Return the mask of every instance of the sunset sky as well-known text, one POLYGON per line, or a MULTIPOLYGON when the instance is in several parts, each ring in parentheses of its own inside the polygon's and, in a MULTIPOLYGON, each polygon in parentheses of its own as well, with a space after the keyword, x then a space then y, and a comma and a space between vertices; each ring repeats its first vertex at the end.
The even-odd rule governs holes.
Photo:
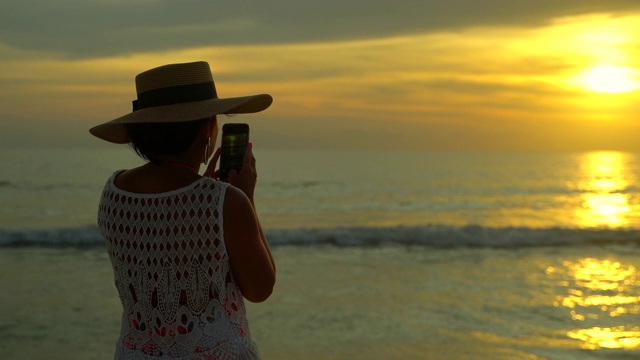
POLYGON ((473 0, 423 1, 399 0, 253 1, 83 0, 2 0, 0 7, 0 146, 103 146, 87 132, 91 126, 128 113, 135 95, 134 76, 147 69, 169 63, 205 60, 211 65, 219 96, 226 97, 268 92, 274 96, 274 105, 264 113, 221 120, 250 122, 254 144, 267 148, 322 148, 535 151, 572 151, 605 150, 640 151, 640 2, 636 0, 473 0))

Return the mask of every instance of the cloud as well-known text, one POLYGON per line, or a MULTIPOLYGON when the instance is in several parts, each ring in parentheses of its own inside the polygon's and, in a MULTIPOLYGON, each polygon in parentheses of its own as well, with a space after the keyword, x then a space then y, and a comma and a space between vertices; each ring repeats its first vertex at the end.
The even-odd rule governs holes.
MULTIPOLYGON (((545 24, 555 18, 594 12, 602 12, 614 14, 638 12, 638 0, 538 0, 524 1, 502 0, 451 0, 447 1, 403 0, 336 0, 314 1, 285 0, 255 1, 244 0, 226 1, 195 0, 183 1, 161 0, 3 0, 0 6, 0 42, 11 48, 26 50, 42 50, 65 54, 71 57, 95 57, 205 46, 252 44, 274 44, 357 40, 445 31, 454 31, 470 27, 499 25, 504 26, 531 26, 545 24)), ((0 48, 0 58, 6 56, 0 48)))
POLYGON ((92 144, 100 142, 87 134, 88 126, 128 113, 135 94, 133 76, 152 67, 169 63, 199 60, 209 60, 221 98, 268 91, 276 99, 270 110, 250 117, 256 141, 267 147, 429 148, 434 149, 587 149, 598 144, 598 133, 608 134, 610 148, 638 149, 628 134, 638 133, 636 94, 603 95, 590 93, 566 81, 591 65, 605 63, 640 68, 637 41, 640 32, 638 11, 629 16, 613 16, 629 1, 579 2, 585 6, 569 9, 569 1, 510 3, 501 1, 395 2, 370 1, 316 2, 302 5, 281 0, 252 4, 238 0, 214 9, 223 12, 212 16, 213 6, 196 1, 166 2, 157 0, 137 1, 111 0, 58 0, 37 8, 38 1, 1 0, 0 19, 0 144, 92 144), (595 8, 608 12, 578 16, 558 17, 563 14, 587 12, 595 8), (13 8, 13 19, 2 10, 10 4, 13 8), (70 16, 63 25, 59 19, 66 10, 70 16), (126 16, 115 16, 126 9, 126 16))

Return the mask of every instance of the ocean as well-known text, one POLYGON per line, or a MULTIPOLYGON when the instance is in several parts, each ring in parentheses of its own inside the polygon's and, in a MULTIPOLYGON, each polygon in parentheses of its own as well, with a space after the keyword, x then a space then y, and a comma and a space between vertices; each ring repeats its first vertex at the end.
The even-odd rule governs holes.
MULTIPOLYGON (((256 194, 257 209, 275 257, 279 276, 274 293, 265 303, 247 305, 252 335, 265 359, 640 359, 640 154, 609 152, 571 153, 539 153, 301 150, 291 151, 262 149, 255 145, 259 178, 256 194)), ((113 171, 142 163, 127 147, 97 148, 3 149, 0 153, 0 279, 4 290, 0 296, 0 359, 111 359, 119 329, 120 307, 107 254, 96 226, 97 205, 103 184, 113 171)))

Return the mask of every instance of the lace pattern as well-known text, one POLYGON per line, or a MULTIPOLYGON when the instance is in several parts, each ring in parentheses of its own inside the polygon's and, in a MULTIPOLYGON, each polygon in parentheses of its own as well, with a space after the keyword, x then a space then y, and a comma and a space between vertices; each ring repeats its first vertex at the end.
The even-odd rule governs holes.
POLYGON ((109 180, 104 188, 99 207, 98 224, 104 238, 113 268, 115 284, 123 307, 121 333, 116 346, 116 359, 259 359, 258 351, 250 335, 243 298, 233 278, 224 242, 222 222, 222 205, 227 184, 207 178, 203 178, 184 188, 161 194, 136 194, 119 190, 114 183, 117 172, 109 180))

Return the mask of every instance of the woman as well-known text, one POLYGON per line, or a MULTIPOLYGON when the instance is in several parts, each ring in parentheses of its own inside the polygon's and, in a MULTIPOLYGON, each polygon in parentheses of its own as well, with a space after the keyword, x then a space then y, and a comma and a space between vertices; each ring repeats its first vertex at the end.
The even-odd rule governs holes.
POLYGON ((216 151, 203 176, 199 175, 200 166, 207 163, 212 156, 218 129, 216 114, 256 113, 270 107, 273 98, 266 94, 224 99, 218 99, 209 66, 206 62, 164 65, 139 74, 136 78, 137 99, 132 113, 92 128, 90 132, 101 139, 114 143, 129 143, 147 163, 134 169, 117 171, 107 181, 99 204, 98 223, 106 244, 114 272, 115 282, 123 308, 121 333, 116 345, 115 359, 259 359, 258 350, 250 335, 243 298, 253 302, 265 301, 271 293, 275 282, 275 264, 255 211, 253 198, 257 175, 251 145, 247 148, 240 173, 232 170, 227 183, 220 182, 215 168, 221 151, 216 151))

